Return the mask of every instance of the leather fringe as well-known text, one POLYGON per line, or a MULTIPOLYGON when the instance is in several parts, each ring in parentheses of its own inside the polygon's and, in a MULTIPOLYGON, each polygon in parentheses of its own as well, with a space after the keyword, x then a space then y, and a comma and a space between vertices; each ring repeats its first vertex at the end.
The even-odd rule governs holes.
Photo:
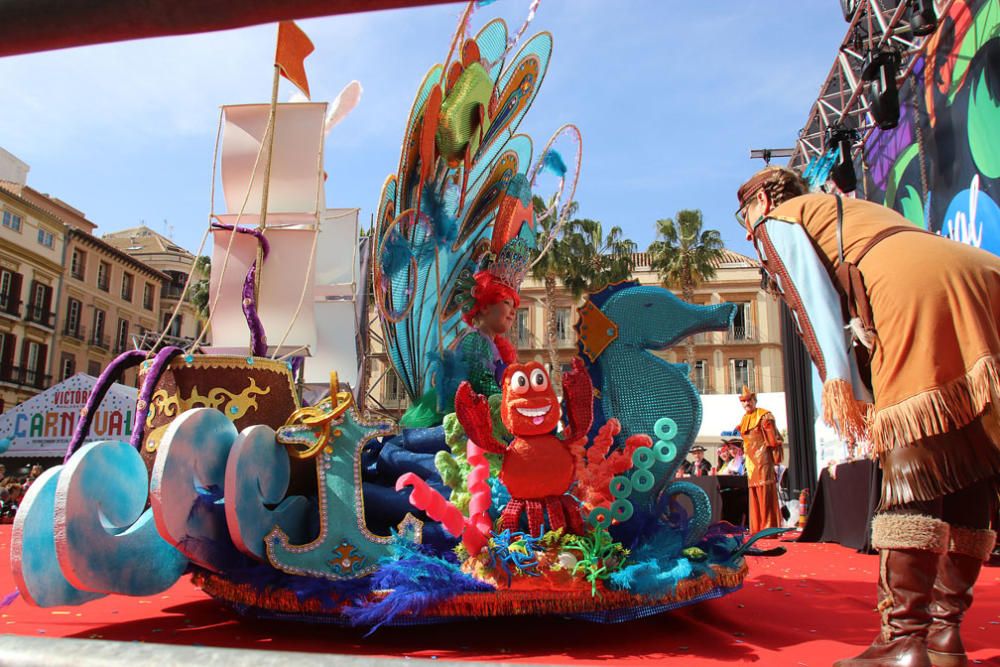
MULTIPOLYGON (((969 424, 1000 399, 1000 356, 988 356, 980 359, 962 376, 941 387, 926 391, 906 399, 896 404, 873 411, 869 430, 875 454, 931 436, 942 434, 969 424)), ((995 445, 1000 446, 1000 429, 988 429, 995 445)), ((827 395, 824 388, 824 404, 827 395)))
POLYGON ((883 472, 880 511, 912 502, 926 501, 945 496, 1000 474, 1000 446, 995 444, 998 440, 994 432, 994 410, 990 409, 981 418, 966 426, 944 434, 918 440, 907 445, 894 447, 878 456, 883 472))
MULTIPOLYGON (((589 585, 576 591, 538 590, 501 590, 484 593, 466 593, 429 607, 420 615, 428 617, 485 617, 583 613, 599 611, 653 606, 690 600, 718 588, 736 588, 741 586, 748 572, 748 566, 744 562, 739 569, 712 566, 713 574, 679 582, 675 593, 655 600, 634 595, 625 591, 609 590, 599 586, 600 595, 592 596, 589 585)), ((294 614, 339 616, 344 605, 324 605, 323 601, 315 598, 300 600, 292 591, 281 589, 270 589, 261 590, 247 584, 238 584, 228 581, 221 576, 207 571, 198 571, 192 575, 192 581, 208 595, 229 602, 265 610, 294 614)), ((371 597, 376 600, 388 593, 375 593, 371 597)))
POLYGON ((824 383, 822 393, 822 416, 825 423, 833 428, 845 439, 856 442, 867 439, 867 421, 870 405, 860 401, 855 397, 853 387, 849 381, 842 379, 831 379, 824 383))

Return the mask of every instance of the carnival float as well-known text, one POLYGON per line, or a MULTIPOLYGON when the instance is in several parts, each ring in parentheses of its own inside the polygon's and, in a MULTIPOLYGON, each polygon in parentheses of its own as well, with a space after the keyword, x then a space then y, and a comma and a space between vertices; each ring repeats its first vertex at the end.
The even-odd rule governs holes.
POLYGON ((404 130, 398 170, 386 180, 371 234, 358 246, 356 223, 324 205, 323 136, 356 104, 361 88, 350 84, 335 104, 279 103, 266 104, 223 107, 218 152, 226 212, 212 212, 211 344, 128 351, 106 367, 84 409, 62 465, 48 470, 29 488, 13 528, 11 564, 21 598, 38 607, 77 605, 108 595, 151 596, 189 575, 206 593, 252 616, 350 624, 371 628, 470 617, 554 614, 610 623, 638 618, 731 593, 741 587, 754 538, 730 524, 710 525, 709 498, 695 485, 674 479, 701 422, 701 402, 685 368, 652 354, 697 333, 727 329, 735 313, 732 305, 697 306, 680 301, 665 289, 624 282, 589 295, 578 311, 578 357, 563 379, 560 399, 545 365, 496 359, 497 346, 476 337, 468 318, 485 279, 514 290, 550 239, 541 233, 540 217, 554 230, 568 217, 581 162, 580 133, 564 125, 535 157, 530 137, 516 132, 544 81, 554 41, 547 32, 523 39, 528 20, 513 35, 499 18, 470 33, 475 2, 468 5, 443 64, 434 65, 419 86, 404 130), (411 402, 433 415, 428 423, 410 428, 372 416, 359 387, 366 350, 359 324, 370 307, 378 313, 386 353, 411 402), (124 368, 139 365, 141 385, 130 439, 81 444, 104 394, 124 368), (543 213, 531 201, 546 176, 557 185, 543 213), (487 354, 487 382, 477 384, 468 352, 487 354))

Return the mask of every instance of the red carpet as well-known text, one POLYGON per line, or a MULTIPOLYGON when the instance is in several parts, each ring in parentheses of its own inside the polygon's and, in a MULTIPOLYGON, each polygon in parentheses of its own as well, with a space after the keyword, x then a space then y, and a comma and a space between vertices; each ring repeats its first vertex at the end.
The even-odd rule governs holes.
MULTIPOLYGON (((746 587, 738 593, 656 617, 622 625, 597 625, 553 619, 473 621, 450 625, 381 629, 367 639, 358 631, 335 627, 244 621, 194 588, 186 579, 163 594, 146 598, 109 597, 78 608, 37 609, 19 599, 0 613, 0 631, 16 634, 286 650, 420 658, 467 659, 558 664, 673 664, 691 666, 751 662, 764 666, 829 666, 833 660, 855 654, 875 636, 877 617, 873 611, 876 557, 857 554, 838 545, 786 543, 790 553, 778 558, 752 558, 746 587)), ((977 599, 962 628, 973 664, 1000 665, 1000 567, 987 567, 977 587, 977 599)), ((11 526, 0 526, 0 548, 5 555, 0 570, 0 596, 13 589, 7 558, 11 526)))

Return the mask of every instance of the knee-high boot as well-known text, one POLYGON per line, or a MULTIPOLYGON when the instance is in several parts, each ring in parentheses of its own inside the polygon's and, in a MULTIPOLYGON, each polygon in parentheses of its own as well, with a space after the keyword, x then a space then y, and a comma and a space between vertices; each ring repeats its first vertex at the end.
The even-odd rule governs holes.
POLYGON ((927 637, 928 653, 932 664, 936 667, 965 667, 968 661, 959 631, 963 616, 972 603, 973 588, 983 563, 988 559, 996 541, 996 531, 983 529, 978 530, 952 525, 950 529, 950 541, 948 553, 942 556, 939 562, 931 606, 932 620, 927 637))
POLYGON ((948 542, 948 524, 928 516, 901 514, 881 514, 873 520, 872 544, 880 550, 880 565, 878 586, 878 609, 881 619, 881 632, 868 649, 855 658, 838 661, 834 667, 930 667, 927 651, 926 637, 931 619, 929 607, 939 558, 946 549, 948 542))

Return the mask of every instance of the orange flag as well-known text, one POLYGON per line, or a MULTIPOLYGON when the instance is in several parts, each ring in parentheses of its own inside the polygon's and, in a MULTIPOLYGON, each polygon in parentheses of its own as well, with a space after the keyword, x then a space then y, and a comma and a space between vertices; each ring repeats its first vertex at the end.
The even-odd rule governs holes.
POLYGON ((279 23, 275 63, 280 68, 280 73, 296 86, 309 98, 310 94, 303 60, 314 51, 314 45, 305 33, 292 21, 281 21, 279 23))

